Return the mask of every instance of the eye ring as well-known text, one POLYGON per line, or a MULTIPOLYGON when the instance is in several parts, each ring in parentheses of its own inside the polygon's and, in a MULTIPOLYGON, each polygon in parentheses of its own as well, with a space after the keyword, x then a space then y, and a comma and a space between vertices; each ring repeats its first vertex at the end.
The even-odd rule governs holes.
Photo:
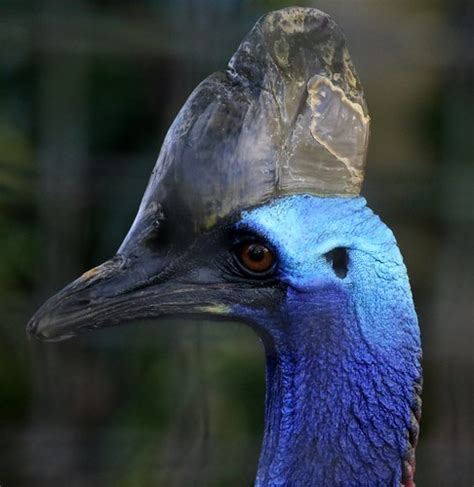
POLYGON ((273 251, 264 243, 257 241, 245 241, 238 246, 235 253, 240 266, 249 274, 259 276, 267 275, 274 270, 276 262, 276 258, 273 251))

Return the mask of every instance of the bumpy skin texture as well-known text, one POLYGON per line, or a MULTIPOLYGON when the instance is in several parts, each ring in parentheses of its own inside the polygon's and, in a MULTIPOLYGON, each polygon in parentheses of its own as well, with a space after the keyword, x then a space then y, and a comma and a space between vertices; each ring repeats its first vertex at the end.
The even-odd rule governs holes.
POLYGON ((318 198, 307 196, 293 196, 245 213, 238 226, 261 236, 273 246, 279 258, 278 279, 286 286, 281 308, 275 313, 237 307, 236 312, 253 321, 263 337, 267 353, 267 398, 266 431, 256 486, 294 485, 337 486, 386 486, 413 485, 414 449, 416 443, 421 376, 419 331, 405 266, 392 233, 366 205, 364 198, 318 198), (341 278, 336 275, 326 254, 338 246, 348 250, 347 275, 341 278))
POLYGON ((31 320, 27 329, 38 338, 52 340, 63 339, 88 329, 101 328, 133 320, 179 314, 243 321, 251 325, 263 340, 267 358, 267 386, 265 432, 256 486, 400 486, 413 487, 414 449, 418 433, 421 379, 419 330, 405 267, 392 233, 366 205, 364 198, 326 198, 307 195, 295 195, 276 199, 265 205, 222 219, 211 231, 200 234, 189 246, 177 239, 174 232, 167 230, 175 223, 159 212, 144 230, 126 243, 114 258, 86 273, 49 300, 31 320), (247 238, 261 240, 274 250, 277 266, 273 274, 259 277, 243 272, 236 258, 236 244, 247 238))

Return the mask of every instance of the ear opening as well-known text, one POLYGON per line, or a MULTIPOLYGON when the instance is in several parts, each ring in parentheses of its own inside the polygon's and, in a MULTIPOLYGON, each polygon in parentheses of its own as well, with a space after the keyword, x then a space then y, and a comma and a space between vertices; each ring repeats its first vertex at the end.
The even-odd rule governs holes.
POLYGON ((326 254, 326 259, 331 265, 335 274, 338 278, 343 279, 346 277, 348 272, 349 256, 346 248, 341 247, 337 247, 326 254))

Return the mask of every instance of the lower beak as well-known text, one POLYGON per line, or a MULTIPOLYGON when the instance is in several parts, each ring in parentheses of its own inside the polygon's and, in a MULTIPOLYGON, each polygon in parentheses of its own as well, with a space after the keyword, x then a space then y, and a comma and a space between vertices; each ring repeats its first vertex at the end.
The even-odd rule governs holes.
MULTIPOLYGON (((27 329, 30 334, 42 340, 57 341, 72 337, 83 331, 111 326, 131 320, 151 318, 183 312, 192 312, 197 303, 196 295, 200 294, 197 287, 189 284, 181 285, 170 279, 164 281, 151 276, 144 270, 154 266, 156 271, 152 276, 159 276, 159 263, 145 266, 133 262, 119 254, 112 259, 97 267, 90 270, 67 286, 43 305, 28 323, 27 329)), ((207 304, 200 301, 200 305, 207 304)))

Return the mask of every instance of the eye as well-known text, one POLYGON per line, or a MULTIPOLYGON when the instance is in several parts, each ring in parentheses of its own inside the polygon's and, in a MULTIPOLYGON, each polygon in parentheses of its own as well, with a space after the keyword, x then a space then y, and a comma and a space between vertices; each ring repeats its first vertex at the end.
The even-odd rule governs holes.
POLYGON ((264 274, 273 268, 275 263, 275 257, 272 251, 268 247, 261 243, 255 242, 245 242, 239 246, 237 250, 237 256, 241 264, 244 268, 252 273, 264 274))
POLYGON ((332 265, 333 270, 337 277, 342 279, 346 277, 348 272, 348 268, 349 258, 348 253, 346 249, 342 247, 339 247, 332 250, 326 254, 326 258, 328 262, 332 265))

